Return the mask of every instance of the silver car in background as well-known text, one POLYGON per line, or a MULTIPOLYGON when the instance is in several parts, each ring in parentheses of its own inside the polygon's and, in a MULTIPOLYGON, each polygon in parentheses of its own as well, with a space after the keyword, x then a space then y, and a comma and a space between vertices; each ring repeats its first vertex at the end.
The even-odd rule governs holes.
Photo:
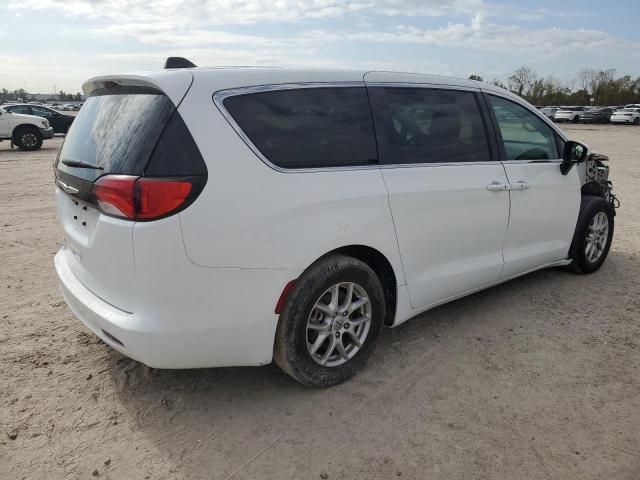
POLYGON ((548 118, 553 121, 555 121, 555 115, 557 111, 558 111, 560 107, 556 106, 548 106, 540 108, 540 112, 548 118))
POLYGON ((569 122, 578 123, 580 120, 580 114, 588 109, 588 107, 578 106, 566 106, 562 107, 555 112, 554 119, 557 122, 569 122))

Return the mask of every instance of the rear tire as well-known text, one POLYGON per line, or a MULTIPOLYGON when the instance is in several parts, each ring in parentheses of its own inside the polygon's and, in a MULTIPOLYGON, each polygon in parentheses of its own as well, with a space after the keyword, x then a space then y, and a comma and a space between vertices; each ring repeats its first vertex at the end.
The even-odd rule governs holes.
POLYGON ((579 123, 579 116, 574 116, 572 120, 573 123, 579 123))
POLYGON ((42 147, 43 141, 43 137, 40 131, 34 127, 20 127, 14 134, 13 143, 20 149, 26 151, 33 151, 38 150, 42 147))
POLYGON ((289 297, 279 319, 274 346, 274 362, 286 373, 304 385, 316 387, 329 387, 348 380, 364 367, 375 348, 376 341, 382 328, 385 314, 385 300, 382 285, 374 271, 365 263, 351 257, 339 254, 334 254, 324 257, 302 274, 296 282, 296 287, 289 297))
POLYGON ((581 203, 580 212, 570 251, 572 262, 566 269, 581 274, 588 274, 597 271, 605 261, 611 246, 614 229, 614 210, 610 203, 600 197, 592 196, 583 196, 581 203))
POLYGON ((639 119, 638 117, 633 120, 634 125, 639 125, 640 123, 640 117, 639 119))

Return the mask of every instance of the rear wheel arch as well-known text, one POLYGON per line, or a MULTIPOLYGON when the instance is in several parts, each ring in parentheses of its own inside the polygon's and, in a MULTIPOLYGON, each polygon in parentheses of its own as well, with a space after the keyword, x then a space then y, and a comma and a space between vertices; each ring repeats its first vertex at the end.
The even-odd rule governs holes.
POLYGON ((385 296, 385 314, 384 325, 389 326, 393 325, 395 319, 397 303, 397 277, 392 265, 384 254, 378 250, 368 246, 362 245, 352 245, 350 246, 342 247, 331 253, 341 253, 355 258, 367 264, 376 273, 382 284, 385 296))
POLYGON ((385 314, 384 325, 389 326, 393 325, 396 313, 397 301, 397 276, 390 261, 382 252, 370 246, 359 244, 354 244, 337 248, 322 255, 312 262, 306 270, 310 268, 327 256, 334 254, 342 254, 357 259, 368 265, 377 275, 383 287, 385 298, 385 314))
POLYGON ((365 366, 375 347, 383 326, 386 302, 384 288, 377 273, 366 263, 354 257, 334 250, 322 256, 305 270, 295 282, 295 287, 289 296, 279 317, 274 339, 273 360, 284 372, 305 385, 317 387, 328 387, 349 379, 365 366))

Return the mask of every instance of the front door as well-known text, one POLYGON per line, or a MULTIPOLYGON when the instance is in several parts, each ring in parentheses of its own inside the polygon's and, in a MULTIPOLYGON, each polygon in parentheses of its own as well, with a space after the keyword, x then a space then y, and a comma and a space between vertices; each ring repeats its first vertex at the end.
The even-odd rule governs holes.
POLYGON ((558 136, 546 122, 525 106, 503 97, 491 94, 486 96, 496 124, 500 150, 510 187, 509 195, 511 203, 509 225, 503 252, 505 263, 502 278, 507 278, 565 259, 568 254, 579 212, 581 197, 581 184, 576 167, 571 169, 567 176, 560 172, 561 154, 558 136))
POLYGON ((368 88, 372 104, 382 168, 411 302, 413 308, 423 308, 498 281, 503 267, 502 248, 507 227, 509 208, 508 192, 504 190, 507 180, 504 170, 491 148, 480 106, 481 98, 478 92, 452 88, 431 88, 377 85, 368 88))

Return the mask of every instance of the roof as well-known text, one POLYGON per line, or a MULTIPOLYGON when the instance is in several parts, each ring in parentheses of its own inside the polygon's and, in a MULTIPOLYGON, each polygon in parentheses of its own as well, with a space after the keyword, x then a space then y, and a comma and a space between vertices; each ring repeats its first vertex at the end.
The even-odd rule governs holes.
POLYGON ((83 85, 85 95, 111 81, 123 81, 130 85, 154 85, 160 88, 171 97, 173 93, 184 92, 193 81, 206 81, 214 91, 225 89, 275 84, 363 82, 364 79, 369 83, 408 83, 466 87, 506 93, 507 91, 494 85, 473 80, 428 74, 350 69, 327 69, 236 66, 238 67, 204 67, 160 70, 116 75, 108 75, 92 78, 83 85))

